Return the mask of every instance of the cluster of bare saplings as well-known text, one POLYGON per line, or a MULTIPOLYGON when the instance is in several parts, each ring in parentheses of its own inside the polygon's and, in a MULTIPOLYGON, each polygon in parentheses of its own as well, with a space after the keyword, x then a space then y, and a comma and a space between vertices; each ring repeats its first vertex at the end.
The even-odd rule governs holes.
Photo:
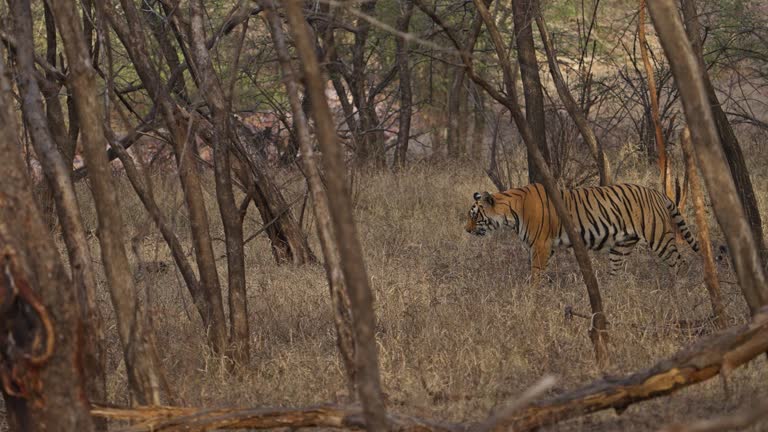
MULTIPOLYGON (((9 0, 0 10, 0 253, 0 373, 7 425, 14 431, 84 431, 113 429, 137 431, 304 428, 455 431, 530 430, 605 409, 623 410, 633 403, 664 396, 728 372, 768 352, 768 262, 759 212, 742 151, 708 74, 696 1, 650 0, 634 4, 642 62, 637 70, 647 75, 649 142, 655 142, 661 188, 671 197, 672 189, 657 81, 646 41, 646 8, 661 47, 653 61, 664 61, 685 115, 681 146, 701 244, 713 318, 720 330, 649 368, 623 377, 605 378, 551 398, 541 397, 553 384, 547 377, 479 423, 459 424, 399 414, 388 407, 381 389, 373 296, 354 219, 348 165, 369 163, 377 169, 402 169, 408 164, 412 117, 418 116, 416 63, 432 62, 441 60, 454 71, 445 93, 464 96, 449 98, 446 144, 433 139, 431 151, 454 157, 481 152, 483 128, 475 123, 477 147, 468 150, 462 110, 470 88, 475 99, 509 113, 528 154, 529 180, 543 183, 571 239, 591 308, 588 333, 600 371, 610 364, 608 321, 589 256, 557 192, 563 162, 548 148, 540 61, 544 58, 558 99, 578 132, 602 185, 612 184, 614 175, 589 115, 589 95, 578 95, 567 80, 538 0, 512 0, 511 5, 480 0, 453 5, 416 0, 338 2, 258 1, 9 0), (258 210, 276 262, 300 265, 319 262, 271 170, 266 152, 252 150, 257 140, 236 110, 244 96, 238 89, 242 58, 253 54, 246 42, 255 31, 270 47, 271 62, 281 79, 279 94, 288 109, 275 115, 287 135, 280 159, 306 178, 331 299, 339 356, 354 404, 280 408, 198 408, 178 406, 162 369, 148 311, 130 264, 112 163, 115 159, 165 242, 205 330, 207 344, 230 374, 240 374, 250 361, 248 300, 244 246, 251 233, 244 231, 244 218, 251 203, 258 210), (125 367, 132 407, 106 405, 105 320, 98 309, 96 270, 75 187, 77 181, 88 181, 98 220, 98 244, 125 367), (153 194, 143 157, 128 149, 147 135, 167 145, 183 195, 193 253, 186 253, 179 233, 153 194), (742 294, 752 314, 746 324, 728 328, 707 230, 705 192, 725 238, 742 294), (375 76, 368 71, 370 51, 386 37, 395 45, 389 68, 375 76), (226 247, 226 287, 222 286, 209 223, 220 216, 226 247), (203 176, 213 177, 218 216, 210 213, 204 199, 203 176), (387 140, 383 116, 390 116, 394 139, 387 140), (212 162, 200 156, 204 149, 212 149, 212 162), (518 68, 524 94, 518 97, 518 68), (328 101, 331 85, 339 100, 328 101), (85 167, 72 171, 79 156, 85 167), (511 28, 499 27, 511 15, 511 28)), ((766 402, 722 417, 670 428, 674 430, 698 431, 750 426, 768 412, 766 402)), ((581 23, 581 70, 588 69, 595 16, 581 23)), ((501 190, 504 184, 493 147, 488 175, 501 190)))

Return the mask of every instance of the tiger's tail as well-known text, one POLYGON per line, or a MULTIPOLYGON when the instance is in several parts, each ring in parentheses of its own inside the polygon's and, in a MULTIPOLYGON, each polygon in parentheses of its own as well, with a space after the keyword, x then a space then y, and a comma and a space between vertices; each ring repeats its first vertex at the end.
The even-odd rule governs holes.
MULTIPOLYGON (((697 241, 689 229, 676 204, 667 198, 666 203, 666 207, 675 225, 683 237, 694 251, 698 252, 700 248, 697 241)), ((676 200, 679 199, 679 192, 676 191, 676 200)))

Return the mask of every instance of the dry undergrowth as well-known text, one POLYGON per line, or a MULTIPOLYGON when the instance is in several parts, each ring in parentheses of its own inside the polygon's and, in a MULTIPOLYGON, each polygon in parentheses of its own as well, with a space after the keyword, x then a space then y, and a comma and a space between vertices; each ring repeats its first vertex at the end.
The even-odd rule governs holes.
MULTIPOLYGON (((401 412, 453 421, 474 421, 525 389, 544 374, 554 374, 559 378, 553 394, 598 377, 587 335, 588 319, 564 320, 566 305, 583 314, 590 310, 571 252, 558 251, 547 272, 549 282, 536 292, 527 289, 528 255, 519 241, 508 234, 482 239, 470 237, 462 228, 472 192, 493 188, 479 167, 467 166, 414 167, 400 173, 358 173, 354 186, 357 217, 376 300, 381 371, 390 408, 401 412)), ((253 360, 240 378, 229 377, 206 350, 201 325, 160 236, 152 229, 126 181, 120 182, 129 235, 136 236, 140 260, 132 254, 134 265, 141 269, 140 286, 147 293, 164 368, 178 404, 189 406, 288 406, 347 400, 341 367, 337 358, 326 283, 322 267, 275 266, 264 236, 246 245, 253 360)), ((692 265, 687 273, 677 278, 642 245, 628 261, 627 273, 613 280, 607 279, 607 256, 593 255, 611 328, 612 374, 624 374, 650 365, 695 340, 697 331, 710 331, 712 327, 679 330, 674 324, 681 320, 702 320, 711 312, 702 279, 702 262, 683 244, 684 255, 692 265)), ((620 416, 607 412, 564 423, 551 430, 654 430, 668 422, 711 416, 768 395, 764 385, 768 376, 761 360, 733 373, 728 382, 729 396, 717 380, 684 390, 670 397, 633 406, 620 416)), ((109 403, 127 404, 127 386, 114 324, 109 326, 109 403)), ((173 180, 156 174, 154 191, 182 234, 188 229, 184 215, 177 211, 182 199, 173 180)), ((748 312, 728 267, 721 267, 724 296, 732 322, 744 322, 748 312)), ((759 166, 752 169, 764 216, 766 212, 768 182, 759 166)), ((293 198, 304 193, 303 181, 293 173, 280 174, 293 198)), ((213 237, 223 238, 209 180, 209 208, 213 237)), ((114 323, 102 274, 101 303, 110 323, 114 323)), ((253 233, 262 223, 252 207, 245 227, 253 233)), ((623 179, 652 185, 651 174, 623 175, 623 179)), ((313 232, 311 210, 306 209, 303 224, 313 232)), ((95 227, 95 216, 86 210, 87 225, 95 227)), ((221 260, 220 278, 225 279, 225 260, 221 260)), ((217 253, 223 254, 223 242, 215 241, 217 253)), ((92 242, 95 260, 99 261, 96 241, 92 242)), ((311 239, 315 253, 321 253, 315 238, 311 239)), ((89 195, 80 193, 87 209, 89 195)), ((302 200, 293 208, 298 216, 302 200)))

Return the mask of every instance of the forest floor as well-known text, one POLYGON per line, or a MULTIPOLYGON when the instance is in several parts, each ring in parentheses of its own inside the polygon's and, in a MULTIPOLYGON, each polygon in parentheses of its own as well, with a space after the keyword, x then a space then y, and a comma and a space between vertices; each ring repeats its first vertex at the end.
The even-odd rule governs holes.
MULTIPOLYGON (((557 251, 546 273, 548 281, 536 291, 528 288, 529 265, 527 250, 511 232, 477 239, 462 229, 473 192, 494 189, 477 163, 449 165, 420 164, 397 173, 362 170, 354 176, 353 195, 359 231, 376 300, 377 334, 383 386, 391 411, 454 422, 478 421, 547 374, 556 375, 558 384, 547 395, 555 395, 600 378, 587 334, 589 320, 563 318, 566 306, 587 315, 590 307, 571 251, 557 251)), ((343 372, 337 352, 327 284, 322 266, 276 266, 264 235, 247 244, 246 256, 251 342, 251 362, 239 377, 229 376, 207 351, 200 321, 159 233, 145 228, 152 225, 124 179, 120 183, 128 235, 136 237, 140 256, 131 255, 139 276, 139 286, 148 295, 152 319, 166 375, 178 403, 185 406, 295 406, 348 401, 343 372)), ((691 268, 677 277, 642 244, 629 259, 625 274, 613 279, 607 276, 607 255, 592 253, 610 326, 611 375, 620 375, 647 368, 713 330, 710 324, 690 333, 674 326, 678 320, 703 320, 711 314, 700 259, 685 245, 680 246, 691 268)), ((621 416, 609 410, 557 425, 546 430, 656 430, 669 422, 711 417, 768 396, 768 369, 760 359, 728 376, 728 395, 718 378, 663 398, 630 406, 621 416)), ((127 404, 128 389, 115 325, 108 325, 108 403, 127 404)), ((154 193, 183 236, 189 224, 178 209, 183 200, 175 181, 168 175, 154 175, 154 193)), ((727 312, 732 324, 744 323, 749 313, 726 260, 719 269, 727 312)), ((763 215, 768 220, 768 159, 749 160, 763 215)), ((280 173, 297 218, 301 212, 305 184, 298 173, 280 173)), ((224 238, 213 193, 214 185, 210 178, 206 185, 213 238, 224 238)), ((314 252, 320 255, 311 208, 305 208, 302 224, 310 233, 314 252)), ((108 321, 114 323, 103 274, 99 274, 100 301, 108 321)), ((655 178, 634 168, 635 175, 620 174, 622 180, 655 186, 655 178)), ((262 225, 258 214, 252 207, 246 221, 246 237, 262 225)), ((712 220, 714 245, 722 244, 722 235, 712 220)), ((86 212, 86 225, 95 229, 95 214, 86 212)), ((90 196, 82 183, 80 190, 85 209, 90 196)), ((96 239, 92 241, 94 260, 100 262, 96 239)), ((223 241, 214 241, 218 256, 224 253, 223 241)), ((219 275, 224 282, 227 268, 222 258, 219 275)), ((685 219, 693 226, 691 209, 685 219)), ((768 430, 766 423, 751 430, 768 430)))

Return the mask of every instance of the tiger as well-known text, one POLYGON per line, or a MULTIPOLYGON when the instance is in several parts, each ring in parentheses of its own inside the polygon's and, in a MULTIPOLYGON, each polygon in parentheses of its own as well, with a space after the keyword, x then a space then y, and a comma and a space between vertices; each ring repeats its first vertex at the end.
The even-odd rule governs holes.
MULTIPOLYGON (((633 184, 615 184, 610 186, 576 188, 568 190, 560 190, 560 194, 579 234, 588 249, 599 251, 608 250, 610 259, 610 275, 614 276, 623 268, 626 258, 641 239, 673 270, 678 270, 685 263, 678 250, 673 229, 677 229, 693 250, 698 253, 699 246, 680 213, 677 205, 664 195, 656 190, 633 184)), ((495 193, 475 192, 465 228, 468 233, 481 236, 503 227, 512 228, 529 248, 531 267, 531 286, 538 286, 540 276, 557 247, 572 247, 571 243, 549 197, 541 184, 535 183, 523 187, 495 193)))

